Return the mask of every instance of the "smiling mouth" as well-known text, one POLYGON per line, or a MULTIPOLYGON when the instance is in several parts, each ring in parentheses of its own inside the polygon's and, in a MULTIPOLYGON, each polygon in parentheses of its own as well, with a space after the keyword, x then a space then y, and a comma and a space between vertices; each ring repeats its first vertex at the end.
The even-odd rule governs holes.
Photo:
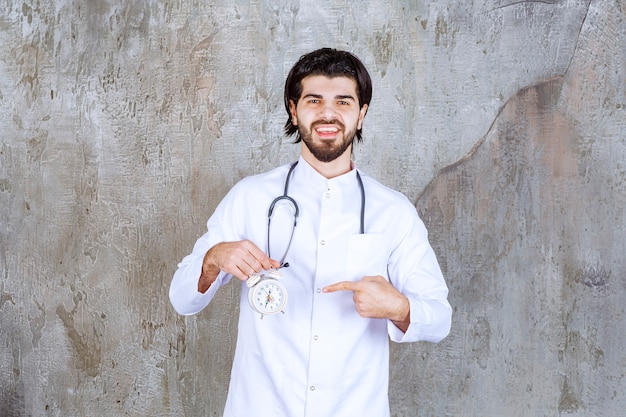
POLYGON ((334 138, 342 130, 342 126, 340 122, 336 121, 329 122, 327 121, 321 121, 313 124, 313 128, 316 132, 320 138, 328 138, 326 139, 334 138))
POLYGON ((336 133, 340 130, 336 127, 319 127, 315 130, 319 133, 336 133))

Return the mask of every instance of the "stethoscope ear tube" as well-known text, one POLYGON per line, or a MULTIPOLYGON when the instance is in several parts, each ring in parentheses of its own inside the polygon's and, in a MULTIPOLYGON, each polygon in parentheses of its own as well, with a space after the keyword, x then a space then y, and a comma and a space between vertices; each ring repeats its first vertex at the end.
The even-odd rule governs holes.
POLYGON ((274 207, 279 201, 284 200, 291 202, 295 210, 294 217, 294 228, 296 224, 298 216, 299 216, 299 208, 295 200, 291 197, 287 195, 283 195, 278 197, 273 200, 268 211, 268 227, 272 217, 273 215, 274 207))
POLYGON ((287 195, 290 177, 298 161, 296 161, 291 166, 286 178, 284 190, 284 194, 274 199, 270 205, 268 212, 267 239, 267 248, 268 256, 271 257, 270 252, 270 226, 275 206, 280 200, 285 200, 291 203, 294 209, 294 221, 289 241, 283 256, 280 260, 280 267, 289 266, 284 262, 292 242, 299 215, 299 206, 293 198, 287 195))
POLYGON ((364 234, 364 228, 365 206, 365 192, 363 183, 360 175, 358 171, 357 170, 356 175, 359 185, 361 193, 361 202, 360 223, 360 234, 364 234))
POLYGON ((280 260, 280 267, 289 266, 284 262, 292 242, 296 227, 299 214, 299 208, 295 200, 287 195, 283 195, 278 197, 273 200, 270 206, 268 213, 267 238, 267 246, 268 256, 271 257, 270 250, 270 229, 271 221, 274 209, 276 203, 282 200, 289 201, 293 206, 295 210, 294 213, 294 222, 292 228, 291 233, 288 244, 283 256, 280 260))

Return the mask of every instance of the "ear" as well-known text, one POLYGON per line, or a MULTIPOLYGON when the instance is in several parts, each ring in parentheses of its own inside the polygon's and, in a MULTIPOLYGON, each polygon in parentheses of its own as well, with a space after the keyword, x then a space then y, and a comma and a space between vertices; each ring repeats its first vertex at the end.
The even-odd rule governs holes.
POLYGON ((294 126, 297 126, 297 116, 296 105, 294 101, 293 100, 289 100, 289 107, 291 115, 291 121, 294 126))
POLYGON ((361 129, 363 120, 367 112, 368 106, 367 104, 364 104, 361 108, 359 112, 359 116, 358 120, 357 129, 361 129))

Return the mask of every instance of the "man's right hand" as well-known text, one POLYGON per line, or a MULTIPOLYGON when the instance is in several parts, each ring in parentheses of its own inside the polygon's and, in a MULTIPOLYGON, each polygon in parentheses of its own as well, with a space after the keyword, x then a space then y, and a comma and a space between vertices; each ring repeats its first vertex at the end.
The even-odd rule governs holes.
POLYGON ((198 284, 198 291, 204 293, 215 280, 221 270, 232 275, 243 281, 247 280, 250 275, 262 271, 280 267, 280 263, 270 258, 252 242, 248 240, 233 242, 224 242, 217 244, 207 251, 204 257, 202 272, 198 284))

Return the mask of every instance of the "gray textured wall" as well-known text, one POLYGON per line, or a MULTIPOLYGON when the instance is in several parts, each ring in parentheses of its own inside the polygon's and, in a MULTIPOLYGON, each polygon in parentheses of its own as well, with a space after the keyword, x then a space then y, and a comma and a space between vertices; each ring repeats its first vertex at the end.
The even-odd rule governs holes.
POLYGON ((622 0, 345 1, 227 0, 216 1, 4 0, 0 6, 0 416, 213 416, 222 413, 236 332, 236 289, 231 284, 221 290, 221 298, 196 317, 177 317, 167 302, 167 289, 177 262, 190 250, 215 205, 236 180, 295 158, 300 148, 283 138, 282 82, 291 65, 303 53, 322 45, 354 50, 372 71, 375 95, 364 125, 365 141, 354 153, 359 167, 416 201, 448 280, 454 312, 452 335, 440 344, 393 345, 391 398, 393 416, 622 416, 626 405, 626 260, 626 3, 622 0))

